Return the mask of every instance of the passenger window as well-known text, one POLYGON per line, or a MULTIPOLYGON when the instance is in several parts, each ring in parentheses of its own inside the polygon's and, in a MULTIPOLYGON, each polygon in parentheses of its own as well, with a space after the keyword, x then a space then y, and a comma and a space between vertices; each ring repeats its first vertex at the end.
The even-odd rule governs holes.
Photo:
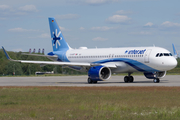
POLYGON ((159 53, 157 53, 156 56, 157 58, 159 55, 159 53))

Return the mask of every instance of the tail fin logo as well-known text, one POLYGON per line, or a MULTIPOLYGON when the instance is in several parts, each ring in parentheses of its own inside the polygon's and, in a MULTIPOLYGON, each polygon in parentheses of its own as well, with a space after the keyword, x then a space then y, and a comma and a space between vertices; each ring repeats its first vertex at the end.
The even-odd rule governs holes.
POLYGON ((56 50, 58 48, 58 44, 60 46, 61 45, 59 40, 62 40, 62 37, 60 37, 61 31, 60 31, 57 33, 57 29, 55 30, 56 32, 54 33, 55 32, 51 33, 54 35, 53 40, 54 41, 53 46, 56 45, 56 50))

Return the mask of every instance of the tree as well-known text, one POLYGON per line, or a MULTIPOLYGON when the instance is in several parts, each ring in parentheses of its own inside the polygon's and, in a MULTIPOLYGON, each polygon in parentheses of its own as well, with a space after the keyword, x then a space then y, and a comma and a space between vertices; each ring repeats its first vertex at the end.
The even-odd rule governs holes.
POLYGON ((23 73, 21 66, 21 64, 16 62, 9 61, 5 68, 5 74, 10 75, 22 75, 23 73))

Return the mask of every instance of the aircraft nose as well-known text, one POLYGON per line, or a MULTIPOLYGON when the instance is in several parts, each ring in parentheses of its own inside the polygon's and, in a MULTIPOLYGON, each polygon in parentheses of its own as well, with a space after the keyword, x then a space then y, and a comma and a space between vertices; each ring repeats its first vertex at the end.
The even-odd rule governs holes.
POLYGON ((174 58, 173 57, 169 63, 169 65, 172 69, 176 67, 177 65, 177 60, 174 58))

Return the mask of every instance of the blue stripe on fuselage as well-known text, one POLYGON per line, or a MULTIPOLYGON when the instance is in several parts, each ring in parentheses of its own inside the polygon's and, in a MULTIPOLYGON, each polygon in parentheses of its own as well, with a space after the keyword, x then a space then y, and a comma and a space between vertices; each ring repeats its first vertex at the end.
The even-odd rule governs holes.
POLYGON ((94 62, 92 63, 102 63, 100 64, 111 62, 124 62, 137 70, 141 72, 151 72, 160 71, 155 69, 154 69, 142 63, 135 60, 124 58, 113 58, 111 59, 107 59, 94 62))
MULTIPOLYGON (((91 63, 102 63, 100 64, 111 62, 123 62, 129 65, 134 68, 138 71, 143 72, 151 72, 160 71, 158 70, 157 70, 142 63, 135 60, 124 58, 113 58, 109 59, 106 59, 94 62, 91 63)), ((59 51, 55 52, 52 52, 57 55, 58 55, 58 59, 64 62, 70 62, 67 57, 66 55, 66 51, 59 51)))

